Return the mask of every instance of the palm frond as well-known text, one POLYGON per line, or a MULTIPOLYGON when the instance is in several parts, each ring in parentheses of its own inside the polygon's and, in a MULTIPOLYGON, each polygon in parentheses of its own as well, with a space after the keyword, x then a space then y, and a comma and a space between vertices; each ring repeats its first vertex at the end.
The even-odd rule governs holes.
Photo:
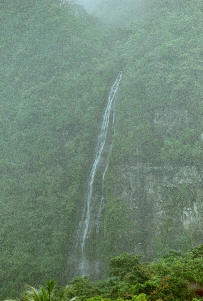
POLYGON ((51 280, 47 282, 47 290, 49 294, 50 296, 54 290, 55 286, 56 286, 56 282, 53 280, 51 280))

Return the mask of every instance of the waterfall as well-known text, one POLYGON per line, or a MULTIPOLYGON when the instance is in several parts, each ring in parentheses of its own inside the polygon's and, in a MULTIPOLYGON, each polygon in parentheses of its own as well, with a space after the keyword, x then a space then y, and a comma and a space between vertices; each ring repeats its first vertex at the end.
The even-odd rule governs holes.
MULTIPOLYGON (((97 142, 96 152, 92 167, 91 169, 88 183, 87 196, 84 215, 81 227, 80 242, 79 246, 81 250, 81 261, 79 269, 80 269, 80 273, 83 277, 87 273, 88 269, 88 265, 86 257, 86 243, 88 236, 89 229, 90 227, 92 198, 95 178, 99 164, 101 160, 102 155, 106 141, 109 125, 110 117, 114 104, 115 97, 117 93, 122 76, 122 72, 119 73, 115 81, 110 90, 106 107, 104 113, 100 131, 97 142)), ((108 164, 109 158, 107 161, 103 175, 102 180, 102 187, 104 182, 105 175, 107 171, 109 163, 108 164)), ((99 208, 99 212, 102 208, 103 196, 102 194, 101 201, 99 208)), ((113 125, 115 120, 115 114, 113 111, 113 125)))
MULTIPOLYGON (((101 196, 100 200, 99 207, 96 219, 96 232, 99 233, 100 227, 100 225, 102 213, 104 201, 104 191, 105 177, 109 167, 109 163, 111 155, 113 144, 113 138, 112 140, 108 151, 108 155, 107 157, 105 167, 102 176, 101 192, 101 196)), ((115 133, 115 121, 116 107, 115 109, 116 103, 114 99, 112 106, 112 122, 113 136, 115 133)))

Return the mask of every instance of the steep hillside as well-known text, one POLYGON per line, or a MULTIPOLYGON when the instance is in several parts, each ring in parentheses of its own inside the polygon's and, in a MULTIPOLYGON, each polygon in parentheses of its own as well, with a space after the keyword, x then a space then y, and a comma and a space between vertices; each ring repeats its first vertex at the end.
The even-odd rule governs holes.
POLYGON ((0 157, 0 210, 1 214, 0 221, 1 225, 0 236, 1 243, 0 254, 0 296, 11 295, 27 283, 38 283, 51 277, 61 278, 66 267, 67 257, 74 243, 78 221, 81 217, 81 209, 86 186, 86 179, 88 175, 94 150, 95 139, 110 82, 114 75, 114 71, 105 54, 103 39, 94 19, 88 16, 82 9, 70 4, 61 5, 58 1, 17 1, 12 0, 0 3, 1 36, 0 59, 1 68, 0 75, 1 120, 0 133, 0 144, 1 148, 0 157))
MULTIPOLYGON (((202 65, 202 7, 200 1, 172 1, 168 2, 158 1, 151 1, 147 13, 142 17, 121 27, 114 28, 113 35, 114 44, 112 59, 118 67, 124 71, 117 103, 117 112, 115 133, 113 137, 113 147, 108 171, 105 175, 105 195, 99 234, 96 224, 92 225, 88 238, 89 260, 93 265, 90 269, 95 276, 95 269, 100 275, 107 258, 125 251, 143 255, 145 260, 150 260, 155 257, 165 254, 171 249, 182 250, 201 243, 203 238, 202 165, 202 103, 203 88, 202 83, 203 72, 202 65)), ((97 182, 94 197, 95 204, 99 204, 101 194, 102 172, 97 174, 97 182)), ((112 2, 108 2, 109 7, 115 7, 115 15, 117 6, 112 2)))
POLYGON ((109 171, 106 183, 106 204, 104 210, 104 237, 107 253, 117 254, 124 250, 143 254, 146 259, 162 254, 169 249, 183 249, 201 242, 203 237, 202 166, 203 155, 202 150, 202 131, 203 91, 202 80, 203 76, 202 59, 202 22, 203 18, 201 1, 172 1, 168 2, 154 1, 154 5, 150 15, 142 20, 129 26, 125 32, 120 32, 122 38, 127 35, 127 39, 116 45, 125 70, 118 100, 116 132, 109 171))
POLYGON ((108 258, 125 251, 141 255, 148 260, 167 253, 170 249, 183 250, 193 247, 202 242, 203 233, 202 170, 202 103, 203 88, 202 47, 202 28, 203 12, 201 0, 182 1, 178 0, 164 1, 158 0, 132 1, 105 1, 99 4, 98 20, 88 15, 82 7, 66 1, 48 0, 7 0, 0 3, 1 34, 0 39, 0 89, 0 224, 0 297, 16 295, 26 283, 37 285, 53 277, 63 283, 76 274, 80 259, 77 253, 78 230, 84 217, 89 176, 95 154, 95 150, 101 122, 109 91, 119 72, 123 73, 115 108, 116 114, 111 117, 111 123, 115 122, 108 135, 103 155, 108 160, 108 170, 102 159, 96 175, 93 192, 92 222, 87 234, 86 248, 91 278, 99 278, 103 275, 108 258), (102 193, 103 197, 99 221, 95 219, 102 193), (109 17, 114 27, 109 27, 109 17))

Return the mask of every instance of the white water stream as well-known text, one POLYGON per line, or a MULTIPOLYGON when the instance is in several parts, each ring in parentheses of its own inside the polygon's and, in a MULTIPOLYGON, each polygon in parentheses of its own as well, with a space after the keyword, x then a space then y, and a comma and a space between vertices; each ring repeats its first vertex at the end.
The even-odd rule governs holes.
MULTIPOLYGON (((92 197, 94 185, 95 178, 98 166, 100 162, 106 141, 109 125, 110 117, 114 103, 115 97, 117 93, 122 77, 122 71, 118 75, 116 80, 110 90, 107 103, 103 117, 103 120, 101 126, 100 132, 98 138, 95 157, 91 170, 88 183, 88 193, 86 203, 84 218, 81 229, 82 233, 81 234, 80 246, 81 250, 81 256, 80 273, 83 277, 87 273, 87 269, 86 248, 86 243, 90 226, 91 214, 92 197)), ((104 181, 105 175, 107 171, 108 167, 108 160, 103 174, 102 182, 104 181)), ((115 117, 113 112, 113 125, 115 117)), ((103 195, 101 201, 103 203, 103 195)), ((100 204, 100 208, 102 208, 102 204, 100 204)))

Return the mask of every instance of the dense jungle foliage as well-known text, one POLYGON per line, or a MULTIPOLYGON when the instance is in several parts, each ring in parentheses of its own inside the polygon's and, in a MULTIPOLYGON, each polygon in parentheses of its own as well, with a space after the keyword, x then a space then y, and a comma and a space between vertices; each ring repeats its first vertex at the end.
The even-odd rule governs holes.
POLYGON ((13 294, 26 282, 35 283, 44 279, 55 277, 59 279, 67 260, 65 255, 70 250, 75 227, 76 216, 80 214, 78 200, 80 200, 94 150, 94 144, 97 126, 99 122, 110 80, 113 73, 109 60, 104 60, 105 54, 103 39, 94 19, 90 17, 82 10, 69 4, 62 5, 55 1, 15 1, 2 1, 0 5, 1 35, 1 71, 0 75, 1 95, 1 124, 0 131, 1 153, 0 166, 1 172, 0 191, 1 221, 0 238, 1 242, 0 253, 0 295, 4 296, 9 293, 13 294))
MULTIPOLYGON (((199 223, 190 225, 187 234, 177 222, 176 214, 189 202, 202 199, 202 190, 195 186, 198 181, 194 180, 189 188, 183 185, 176 191, 174 187, 166 188, 164 204, 170 214, 157 219, 164 221, 158 233, 155 225, 151 224, 152 203, 139 192, 139 216, 135 218, 128 197, 121 195, 122 186, 120 177, 122 166, 131 166, 136 163, 194 167, 201 175, 202 149, 202 111, 203 107, 202 96, 202 31, 203 9, 201 0, 165 0, 126 1, 110 0, 99 3, 98 19, 87 14, 85 10, 72 1, 42 0, 5 0, 0 2, 0 192, 0 298, 14 297, 21 292, 25 282, 37 286, 49 279, 55 279, 60 283, 65 283, 71 270, 67 270, 68 258, 74 254, 73 248, 81 215, 87 180, 91 166, 99 127, 108 92, 119 71, 124 71, 117 104, 116 128, 109 168, 106 179, 105 198, 101 236, 98 243, 102 259, 105 263, 110 257, 134 250, 139 243, 140 249, 135 251, 148 260, 167 253, 171 248, 181 250, 200 244, 203 236, 202 211, 198 211, 194 218, 199 223)), ((113 278, 96 286, 85 279, 78 279, 66 290, 65 301, 77 295, 79 299, 93 298, 88 301, 96 301, 120 298, 126 299, 128 294, 134 296, 142 293, 150 296, 151 300, 192 300, 192 296, 186 288, 188 281, 202 283, 199 257, 194 257, 190 254, 185 257, 173 257, 148 265, 141 264, 134 258, 133 264, 143 271, 139 280, 137 270, 131 274, 122 270, 122 276, 112 272, 113 278), (168 285, 170 289, 169 296, 175 299, 166 299, 168 285)), ((98 242, 90 235, 93 245, 98 242)), ((30 300, 47 300, 30 298, 30 300)))
MULTIPOLYGON (((135 241, 143 246, 142 252, 148 259, 168 248, 182 249, 187 248, 192 244, 201 243, 203 235, 202 224, 190 228, 190 235, 186 234, 180 222, 182 209, 186 206, 193 207, 193 202, 199 199, 200 206, 198 210, 202 217, 202 192, 198 195, 198 191, 202 191, 202 178, 198 187, 194 187, 198 181, 198 176, 189 183, 191 180, 169 180, 157 189, 158 184, 166 178, 165 167, 171 169, 169 173, 171 178, 176 167, 183 170, 185 166, 189 167, 188 174, 192 174, 192 165, 195 169, 197 174, 201 174, 203 157, 201 136, 203 121, 202 117, 203 107, 203 85, 202 48, 203 42, 202 27, 203 13, 201 1, 149 1, 149 12, 145 17, 134 22, 129 26, 123 26, 118 35, 115 47, 115 51, 122 62, 125 71, 121 85, 117 107, 117 125, 109 171, 107 175, 106 186, 106 207, 104 221, 105 246, 108 254, 113 255, 124 250, 129 251, 135 248, 135 241), (130 196, 134 186, 129 181, 122 184, 129 175, 129 170, 133 165, 137 171, 131 172, 139 177, 140 185, 144 188, 136 187, 135 195, 130 196), (146 180, 149 176, 157 178, 151 197, 147 200, 147 186, 151 185, 152 179, 146 180), (129 218, 132 214, 132 203, 136 197, 137 201, 134 207, 138 207, 139 212, 137 217, 133 212, 132 223, 129 218), (159 210, 166 213, 153 222, 153 209, 155 213, 159 210), (162 199, 155 209, 155 200, 162 199), (156 228, 162 218, 162 225, 158 229, 156 228), (128 188, 127 195, 122 192, 128 188), (120 228, 114 220, 120 223, 120 228), (121 177, 122 172, 126 177, 121 177), (134 229, 138 229, 136 235, 134 229), (125 185, 131 186, 126 189, 125 185), (160 236, 155 235, 158 231, 160 236)), ((189 178, 186 171, 186 178, 189 178)))
POLYGON ((139 257, 128 254, 123 254, 111 259, 108 270, 109 278, 103 281, 97 282, 90 282, 87 277, 81 278, 75 278, 70 284, 65 287, 58 287, 54 281, 49 281, 46 286, 38 289, 28 286, 18 301, 67 301, 71 300, 86 301, 109 301, 113 300, 122 301, 126 300, 139 301, 185 301, 194 300, 192 301, 202 300, 201 296, 203 293, 203 272, 202 268, 203 264, 203 244, 184 255, 173 252, 163 259, 149 264, 141 262, 139 257))

